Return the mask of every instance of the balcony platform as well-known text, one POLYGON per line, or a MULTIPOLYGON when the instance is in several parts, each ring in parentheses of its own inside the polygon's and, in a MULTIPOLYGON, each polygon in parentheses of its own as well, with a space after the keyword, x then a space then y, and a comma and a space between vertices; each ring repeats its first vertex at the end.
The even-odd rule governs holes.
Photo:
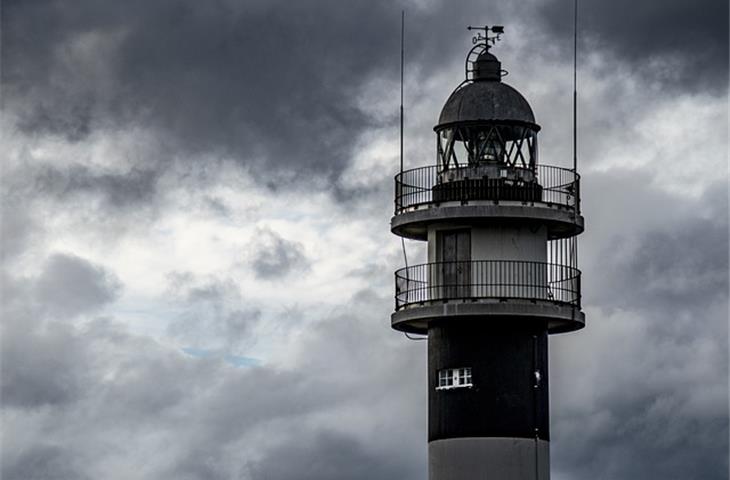
POLYGON ((480 320, 486 322, 498 322, 500 326, 517 322, 545 322, 549 334, 569 332, 581 329, 585 326, 585 316, 579 306, 542 300, 508 299, 502 301, 495 299, 478 299, 473 301, 466 300, 434 301, 426 301, 406 306, 391 315, 392 328, 400 331, 417 334, 427 334, 429 322, 452 322, 480 320))
POLYGON ((584 229, 584 219, 572 209, 556 204, 532 202, 472 200, 474 201, 430 203, 404 210, 391 218, 391 232, 397 235, 414 240, 427 240, 427 226, 434 223, 471 224, 475 225, 499 222, 520 222, 531 221, 547 225, 548 231, 548 239, 568 238, 582 233, 584 229))
POLYGON ((427 333, 430 322, 482 318, 487 322, 497 322, 500 326, 513 325, 517 322, 541 323, 545 325, 549 333, 559 333, 582 329, 586 320, 581 310, 581 272, 577 268, 558 263, 501 260, 478 261, 435 262, 411 266, 395 271, 395 311, 390 318, 394 329, 412 333, 427 333))

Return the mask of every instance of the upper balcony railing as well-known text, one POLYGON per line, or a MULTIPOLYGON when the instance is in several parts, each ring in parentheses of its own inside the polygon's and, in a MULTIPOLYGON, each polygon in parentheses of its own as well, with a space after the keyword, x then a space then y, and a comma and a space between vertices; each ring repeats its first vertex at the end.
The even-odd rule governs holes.
POLYGON ((466 301, 522 299, 532 301, 544 301, 557 304, 570 305, 580 308, 581 292, 580 280, 581 271, 570 266, 553 263, 525 261, 489 260, 491 261, 471 261, 439 262, 417 265, 395 271, 395 283, 396 287, 395 302, 396 311, 415 304, 425 304, 455 300, 466 301))
POLYGON ((466 166, 439 171, 436 165, 407 170, 395 176, 395 215, 401 214, 406 211, 428 205, 451 201, 467 201, 478 200, 534 202, 558 205, 572 209, 578 214, 580 209, 580 176, 571 169, 545 165, 538 165, 535 171, 529 169, 503 166, 466 166))

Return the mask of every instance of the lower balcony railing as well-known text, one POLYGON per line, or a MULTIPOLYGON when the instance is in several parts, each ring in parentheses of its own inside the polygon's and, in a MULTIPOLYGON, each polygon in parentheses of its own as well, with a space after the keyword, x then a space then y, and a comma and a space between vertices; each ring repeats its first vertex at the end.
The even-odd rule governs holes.
POLYGON ((581 273, 578 269, 564 265, 542 262, 493 260, 495 261, 474 261, 440 262, 417 265, 401 269, 395 272, 395 282, 396 286, 395 303, 396 311, 410 305, 455 300, 465 301, 522 299, 534 301, 544 301, 580 307, 580 277, 581 273))

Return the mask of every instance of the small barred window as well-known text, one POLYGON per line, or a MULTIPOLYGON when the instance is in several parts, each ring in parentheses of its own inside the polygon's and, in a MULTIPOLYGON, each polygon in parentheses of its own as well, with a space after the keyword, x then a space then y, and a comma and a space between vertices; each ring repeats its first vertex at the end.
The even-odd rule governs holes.
POLYGON ((441 390, 466 387, 473 387, 472 378, 472 372, 470 367, 462 367, 464 368, 443 369, 438 371, 438 384, 437 389, 441 390))

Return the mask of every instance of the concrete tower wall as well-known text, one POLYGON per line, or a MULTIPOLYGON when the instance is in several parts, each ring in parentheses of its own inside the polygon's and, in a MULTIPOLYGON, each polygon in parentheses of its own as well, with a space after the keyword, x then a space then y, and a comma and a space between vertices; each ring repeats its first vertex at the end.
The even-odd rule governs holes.
MULTIPOLYGON (((523 298, 547 297, 548 271, 544 264, 547 260, 547 228, 543 225, 511 222, 472 226, 436 225, 429 226, 429 263, 441 262, 447 260, 456 260, 444 258, 444 233, 459 232, 469 237, 460 243, 467 247, 468 252, 460 252, 458 260, 478 262, 468 267, 469 271, 465 275, 470 278, 471 286, 462 288, 461 293, 468 297, 481 297, 485 296, 523 298), (501 265, 493 261, 516 261, 525 262, 517 265, 501 265), (539 262, 542 265, 530 264, 526 262, 539 262), (484 286, 488 282, 498 285, 484 286)), ((438 270, 430 273, 438 275, 438 270)))
POLYGON ((510 223, 506 224, 479 225, 437 224, 428 226, 428 262, 442 261, 439 232, 454 230, 465 230, 470 232, 471 240, 470 260, 516 260, 540 262, 547 262, 547 230, 545 226, 539 224, 531 225, 510 223))
POLYGON ((429 443, 429 480, 548 480, 550 467, 549 442, 542 440, 534 440, 518 438, 459 438, 434 441, 429 443))
POLYGON ((530 226, 523 224, 510 224, 504 225, 479 226, 472 229, 472 260, 515 260, 541 262, 547 262, 547 228, 543 225, 530 226))

